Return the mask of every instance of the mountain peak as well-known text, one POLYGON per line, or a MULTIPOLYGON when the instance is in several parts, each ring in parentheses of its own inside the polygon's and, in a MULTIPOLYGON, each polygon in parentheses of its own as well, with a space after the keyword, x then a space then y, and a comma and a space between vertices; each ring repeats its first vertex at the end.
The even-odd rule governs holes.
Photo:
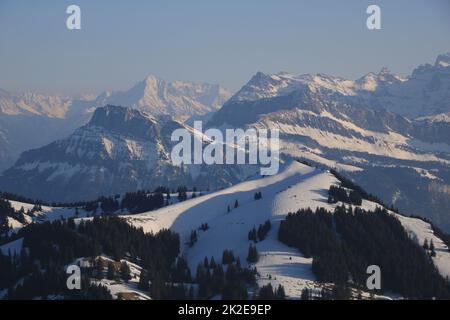
POLYGON ((383 67, 382 68, 378 74, 379 76, 384 75, 388 75, 392 74, 389 68, 385 66, 383 67))
POLYGON ((125 107, 110 105, 105 105, 107 106, 97 108, 92 116, 91 121, 87 124, 90 126, 102 127, 106 129, 114 131, 121 130, 126 127, 131 127, 129 128, 132 132, 139 127, 147 126, 156 123, 156 119, 150 115, 146 113, 129 107, 125 107), (135 127, 134 129, 130 128, 135 127), (124 124, 128 124, 127 126, 124 124))
POLYGON ((401 81, 401 78, 392 73, 389 68, 385 67, 383 67, 377 75, 378 81, 385 83, 392 84, 401 81))
POLYGON ((163 82, 163 80, 157 76, 153 74, 149 74, 144 80, 143 82, 148 86, 153 86, 159 82, 163 82))
POLYGON ((146 78, 139 82, 127 91, 117 91, 99 96, 96 102, 96 106, 113 105, 118 105, 130 107, 148 112, 154 116, 168 115, 175 119, 183 122, 194 116, 202 116, 216 110, 230 97, 230 93, 217 85, 203 84, 198 84, 191 82, 178 81, 168 82, 153 74, 149 74, 146 78))
POLYGON ((281 72, 277 74, 266 74, 260 71, 258 71, 230 100, 230 102, 235 101, 255 101, 255 100, 273 97, 281 93, 293 92, 300 82, 299 78, 286 72, 281 72))
POLYGON ((450 52, 447 53, 443 54, 442 54, 438 56, 435 63, 435 67, 441 67, 445 68, 450 67, 450 52))

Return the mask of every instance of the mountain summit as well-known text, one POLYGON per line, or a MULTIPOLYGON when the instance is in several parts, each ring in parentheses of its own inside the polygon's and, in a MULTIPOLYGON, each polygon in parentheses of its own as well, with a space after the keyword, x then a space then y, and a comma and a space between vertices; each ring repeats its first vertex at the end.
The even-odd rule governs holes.
POLYGON ((450 51, 449 53, 443 54, 438 56, 435 63, 435 67, 439 67, 446 68, 450 67, 450 51))
POLYGON ((6 170, 0 180, 0 190, 7 190, 38 199, 49 201, 68 201, 94 199, 102 195, 110 195, 145 189, 153 189, 159 186, 167 186, 175 189, 181 185, 196 186, 203 189, 225 187, 245 179, 244 169, 234 165, 225 166, 190 165, 176 166, 171 163, 170 154, 175 143, 171 141, 171 134, 177 129, 183 128, 192 132, 192 128, 167 116, 154 117, 148 113, 131 108, 108 105, 96 109, 90 121, 67 137, 37 149, 24 152, 12 168, 6 170))
POLYGON ((218 109, 231 95, 228 91, 218 85, 206 84, 198 84, 191 82, 179 81, 167 82, 154 75, 150 75, 128 90, 124 91, 106 92, 100 95, 96 100, 96 105, 105 105, 112 104, 135 108, 139 110, 148 112, 154 116, 167 115, 171 116, 174 120, 185 121, 191 117, 202 116, 218 109))

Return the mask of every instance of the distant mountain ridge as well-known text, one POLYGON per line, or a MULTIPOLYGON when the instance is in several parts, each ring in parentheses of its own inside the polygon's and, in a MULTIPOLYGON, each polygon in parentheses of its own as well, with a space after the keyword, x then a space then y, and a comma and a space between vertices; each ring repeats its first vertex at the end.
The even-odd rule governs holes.
POLYGON ((321 74, 314 75, 308 74, 298 76, 283 72, 278 74, 270 75, 259 72, 254 75, 250 81, 239 90, 228 102, 232 103, 246 101, 253 101, 288 95, 303 88, 308 88, 312 91, 324 95, 332 96, 337 94, 350 100, 355 100, 375 109, 384 109, 410 118, 433 115, 450 112, 450 52, 437 57, 434 65, 427 64, 420 66, 414 70, 411 76, 403 77, 393 74, 385 67, 378 73, 369 73, 356 80, 352 80, 321 74))
POLYGON ((102 195, 106 196, 141 189, 153 189, 159 186, 169 186, 175 189, 181 185, 196 186, 200 189, 217 188, 228 186, 245 178, 250 173, 238 166, 221 166, 191 165, 176 166, 171 163, 170 153, 175 142, 171 142, 171 135, 174 130, 182 128, 192 132, 192 128, 166 117, 155 117, 139 110, 109 105, 101 108, 97 108, 89 122, 64 139, 59 140, 40 148, 23 153, 12 168, 6 170, 0 180, 0 190, 8 190, 34 198, 49 201, 70 201, 94 199, 102 195))
MULTIPOLYGON (((449 92, 450 54, 438 56, 434 65, 419 66, 408 78, 397 76, 384 67, 378 74, 370 73, 355 81, 320 74, 295 76, 287 73, 268 75, 258 72, 217 111, 213 113, 205 128, 259 128, 280 130, 282 158, 301 158, 313 163, 336 168, 352 178, 370 192, 405 211, 429 218, 445 229, 450 230, 450 192, 450 129, 449 114, 450 100, 446 98, 449 92)), ((82 126, 66 139, 61 139, 42 148, 23 153, 17 163, 0 178, 0 188, 30 197, 61 201, 94 198, 102 194, 118 193, 153 187, 160 184, 176 187, 181 184, 214 189, 234 184, 251 176, 254 172, 245 166, 199 166, 173 167, 168 156, 172 146, 168 140, 169 132, 180 127, 192 130, 185 122, 173 120, 173 116, 161 111, 158 106, 164 101, 176 104, 180 101, 172 92, 174 87, 189 91, 182 84, 171 85, 150 76, 134 88, 129 95, 121 93, 105 95, 98 101, 106 101, 115 96, 125 102, 137 101, 132 109, 110 107, 97 109, 88 125, 82 126), (148 101, 159 101, 150 106, 156 110, 146 111, 148 101)), ((96 108, 81 104, 86 118, 96 108)), ((195 96, 200 100, 209 95, 199 89, 195 96)))
POLYGON ((204 84, 199 84, 181 81, 167 82, 153 75, 149 75, 146 79, 138 83, 130 89, 126 91, 105 92, 96 99, 95 104, 100 106, 112 104, 135 108, 139 110, 148 112, 154 116, 165 115, 169 115, 175 120, 183 122, 193 116, 200 116, 218 110, 222 105, 231 95, 227 90, 218 85, 204 84))
POLYGON ((215 111, 228 99, 231 94, 221 86, 217 85, 178 81, 167 82, 151 74, 145 79, 126 91, 111 91, 102 93, 96 97, 80 97, 52 96, 32 93, 14 94, 0 89, 0 128, 5 140, 0 139, 0 172, 12 165, 23 151, 43 146, 53 141, 66 137, 79 127, 88 122, 95 108, 102 107, 109 104, 130 107, 147 112, 155 116, 165 115, 182 122, 206 116, 215 111), (39 135, 34 134, 39 131, 39 135))
POLYGON ((450 126, 447 109, 450 99, 439 99, 447 94, 450 82, 446 82, 450 73, 450 68, 445 62, 448 55, 438 57, 434 66, 428 65, 416 69, 411 77, 405 79, 391 74, 386 68, 378 74, 370 74, 356 81, 322 75, 310 75, 294 76, 286 73, 267 75, 260 72, 250 79, 211 119, 207 126, 223 128, 234 127, 280 129, 282 154, 297 158, 303 158, 315 163, 337 168, 343 171, 372 193, 380 195, 386 203, 392 203, 406 211, 431 218, 445 228, 450 229, 450 219, 447 213, 450 208, 449 185, 450 142, 449 138, 450 126), (419 93, 429 92, 427 98, 409 106, 416 116, 423 110, 419 103, 426 101, 440 101, 443 108, 430 104, 431 109, 425 111, 425 116, 413 117, 396 112, 403 106, 395 101, 414 101, 419 93), (432 90, 427 81, 434 72, 433 78, 442 80, 438 90, 432 90), (401 89, 405 93, 411 92, 411 96, 393 96, 401 89), (421 89, 415 88, 420 83, 421 89), (419 77, 426 80, 420 82, 419 77), (431 93, 437 94, 435 99, 431 93))

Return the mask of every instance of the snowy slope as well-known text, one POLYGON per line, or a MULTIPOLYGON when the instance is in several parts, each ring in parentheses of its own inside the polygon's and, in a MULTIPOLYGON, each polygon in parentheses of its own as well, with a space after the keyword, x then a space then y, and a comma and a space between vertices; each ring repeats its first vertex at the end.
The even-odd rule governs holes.
POLYGON ((315 279, 310 268, 312 260, 303 258, 296 249, 288 247, 277 241, 277 230, 280 222, 287 213, 297 210, 302 207, 330 206, 326 203, 326 195, 328 187, 337 181, 331 174, 314 169, 298 163, 294 163, 278 175, 266 178, 242 183, 218 192, 199 197, 188 201, 147 213, 124 217, 132 224, 139 227, 143 227, 146 232, 156 232, 165 228, 169 228, 180 234, 182 241, 186 242, 191 231, 198 228, 202 223, 208 223, 210 229, 200 233, 198 241, 193 247, 183 246, 183 253, 188 260, 191 270, 196 270, 197 264, 203 260, 205 256, 214 256, 216 261, 221 261, 223 249, 232 249, 236 256, 240 256, 241 262, 245 262, 247 256, 249 243, 247 236, 252 227, 263 223, 269 218, 272 222, 273 227, 265 241, 256 244, 262 260, 256 265, 261 275, 270 273, 272 277, 282 281, 289 296, 298 298, 299 294, 297 283, 315 279), (254 201, 254 193, 261 190, 263 196, 262 200, 254 201), (233 207, 236 199, 240 203, 238 208, 233 207), (228 205, 232 208, 231 213, 226 212, 228 205))
MULTIPOLYGON (((258 282, 260 286, 270 282, 274 285, 282 284, 290 298, 298 298, 303 287, 315 288, 315 277, 311 270, 312 260, 306 258, 294 248, 288 247, 277 240, 279 224, 289 212, 295 212, 301 208, 310 208, 322 207, 332 210, 337 204, 327 204, 327 192, 330 185, 339 183, 337 179, 327 171, 322 171, 294 162, 278 175, 271 177, 242 183, 221 191, 206 195, 151 212, 124 217, 132 224, 143 229, 147 232, 156 232, 167 227, 179 233, 183 242, 187 242, 191 230, 195 230, 203 223, 208 223, 210 228, 206 231, 200 231, 198 240, 191 249, 186 243, 182 247, 182 252, 188 260, 191 270, 195 270, 198 263, 203 261, 205 256, 214 256, 216 261, 221 261, 223 249, 232 249, 235 255, 240 257, 242 263, 246 264, 249 242, 247 236, 252 227, 264 223, 267 219, 271 220, 272 228, 265 240, 256 244, 260 257, 256 266, 260 275, 258 282), (263 196, 261 200, 254 200, 254 193, 261 190, 263 196), (240 203, 238 208, 232 207, 236 199, 240 203), (228 205, 232 208, 231 212, 227 212, 228 205)), ((419 243, 423 243, 423 238, 433 239, 437 249, 437 256, 434 261, 442 275, 447 276, 450 270, 450 254, 441 240, 433 235, 429 225, 421 220, 397 215, 404 226, 419 243)), ((363 201, 363 209, 372 210, 378 205, 369 201, 363 201)))
MULTIPOLYGON (((284 285, 287 296, 291 298, 299 298, 304 287, 313 289, 318 287, 312 268, 312 259, 304 257, 297 249, 288 247, 277 240, 278 231, 280 223, 289 212, 295 212, 301 208, 312 208, 323 207, 329 210, 340 204, 328 204, 327 199, 329 186, 340 183, 331 173, 294 162, 277 175, 244 182, 223 190, 171 205, 154 211, 133 215, 121 216, 136 227, 141 227, 147 232, 157 232, 162 229, 168 228, 180 234, 182 254, 187 258, 191 271, 195 273, 198 263, 203 261, 205 256, 214 256, 216 261, 221 261, 223 249, 230 249, 240 258, 243 265, 247 265, 246 260, 250 243, 247 237, 250 230, 270 219, 272 227, 265 240, 256 243, 260 258, 256 266, 259 272, 258 285, 262 286, 270 282, 273 286, 284 285), (187 244, 191 230, 198 230, 198 240, 191 248, 187 244), (210 228, 206 231, 199 231, 199 226, 206 222, 210 228), (262 199, 254 200, 255 192, 262 192, 262 199), (239 206, 234 209, 234 204, 237 199, 239 206), (226 210, 229 205, 232 211, 226 210)), ((450 253, 444 243, 433 232, 430 224, 419 219, 403 216, 390 212, 397 217, 413 240, 420 245, 426 240, 435 242, 436 256, 432 259, 443 277, 450 276, 450 253)), ((121 292, 135 293, 135 298, 147 299, 136 288, 140 266, 130 266, 135 276, 129 284, 105 280, 102 282, 116 295, 121 292)), ((74 215, 74 208, 59 208, 43 207, 33 220, 37 222, 57 219, 61 216, 66 218, 74 215)), ((22 238, 0 247, 3 253, 20 252, 22 245, 22 238)), ((361 208, 373 211, 379 204, 364 200, 361 208)), ((12 201, 14 208, 32 209, 32 205, 12 201)), ((80 218, 86 217, 85 211, 80 210, 80 218)))
POLYGON ((24 216, 25 222, 23 223, 19 221, 12 217, 7 217, 7 223, 10 228, 9 235, 16 233, 21 229, 32 223, 51 222, 57 220, 63 219, 67 219, 73 217, 78 217, 80 218, 87 217, 89 213, 81 208, 69 207, 67 208, 63 207, 59 207, 41 206, 42 210, 34 212, 29 214, 35 205, 27 203, 9 200, 13 208, 17 211, 21 210, 23 208, 24 212, 24 216))
POLYGON ((436 256, 432 258, 436 266, 441 274, 445 277, 450 277, 450 256, 449 249, 441 239, 434 235, 432 228, 430 224, 420 219, 401 216, 402 215, 397 215, 397 217, 400 221, 405 229, 416 242, 422 246, 426 238, 430 244, 431 239, 435 246, 436 256))

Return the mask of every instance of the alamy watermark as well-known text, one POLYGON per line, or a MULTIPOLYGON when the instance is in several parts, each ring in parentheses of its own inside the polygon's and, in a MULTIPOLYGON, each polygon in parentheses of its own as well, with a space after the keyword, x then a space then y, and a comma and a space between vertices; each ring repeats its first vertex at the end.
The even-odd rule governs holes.
POLYGON ((66 281, 66 285, 69 290, 75 290, 73 289, 80 290, 81 288, 81 268, 77 265, 69 265, 66 270, 66 273, 69 275, 66 281))
POLYGON ((203 126, 202 121, 194 121, 193 131, 183 128, 177 129, 171 134, 171 142, 178 142, 173 148, 171 154, 171 159, 173 164, 179 166, 191 164, 203 164, 210 165, 217 164, 260 165, 260 175, 274 175, 278 173, 279 167, 279 130, 277 129, 226 129, 224 134, 220 129, 210 128, 203 132, 203 126))
MULTIPOLYGON (((66 12, 69 15, 66 20, 66 26, 68 30, 81 30, 81 9, 79 5, 72 4, 67 7, 66 12)), ((381 30, 381 10, 380 6, 376 5, 369 5, 366 10, 366 12, 369 16, 366 21, 366 25, 369 30, 381 30)))
POLYGON ((66 12, 69 15, 66 20, 66 26, 68 30, 80 30, 81 28, 81 8, 77 5, 71 5, 67 7, 66 12))
POLYGON ((372 290, 380 290, 381 288, 381 270, 379 266, 377 265, 371 265, 367 267, 366 273, 370 275, 367 279, 366 284, 367 289, 372 290))
POLYGON ((367 8, 366 12, 369 16, 366 21, 366 25, 369 30, 380 30, 381 28, 381 10, 380 6, 376 5, 371 5, 367 8))

